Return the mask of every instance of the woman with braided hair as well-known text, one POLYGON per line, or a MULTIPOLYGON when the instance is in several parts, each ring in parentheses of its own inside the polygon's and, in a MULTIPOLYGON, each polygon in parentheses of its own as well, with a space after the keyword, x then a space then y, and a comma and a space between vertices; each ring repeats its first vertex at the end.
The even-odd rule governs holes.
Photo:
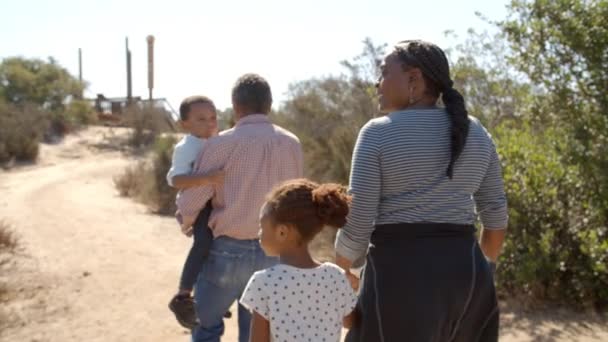
POLYGON ((350 184, 352 206, 345 227, 339 231, 336 243, 336 263, 348 272, 354 262, 367 256, 357 308, 358 318, 346 341, 384 342, 401 341, 496 341, 498 337, 498 310, 493 279, 493 270, 503 242, 508 220, 506 200, 498 155, 490 135, 475 118, 468 116, 463 97, 453 86, 448 61, 443 51, 435 45, 424 41, 412 40, 401 42, 386 56, 381 66, 382 74, 377 85, 381 112, 386 114, 367 123, 360 131, 353 155, 350 184), (475 237, 475 220, 481 220, 480 242, 475 237), (440 97, 443 103, 441 107, 436 104, 440 97))

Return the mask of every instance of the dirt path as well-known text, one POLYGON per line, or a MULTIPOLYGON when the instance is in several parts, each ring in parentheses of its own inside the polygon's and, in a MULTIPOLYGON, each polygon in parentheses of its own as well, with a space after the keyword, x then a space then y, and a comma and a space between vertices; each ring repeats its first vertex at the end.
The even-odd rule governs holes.
MULTIPOLYGON (((42 157, 38 165, 21 167, 9 172, 0 171, 0 218, 11 224, 21 237, 23 252, 9 264, 2 266, 2 282, 12 289, 9 303, 2 303, 5 316, 0 318, 0 341, 189 341, 187 333, 176 324, 166 305, 177 283, 179 270, 190 241, 181 235, 173 219, 148 214, 143 207, 117 195, 112 180, 113 176, 119 173, 132 161, 119 152, 104 148, 102 142, 108 138, 107 129, 95 128, 70 137, 59 145, 43 146, 42 157)), ((608 341, 606 322, 572 314, 525 314, 506 310, 503 320, 502 341, 608 341)), ((228 320, 224 341, 236 341, 236 321, 228 320)))
MULTIPOLYGON (((92 145, 90 139, 100 138, 98 133, 84 132, 78 137, 72 136, 59 146, 48 146, 42 152, 41 166, 37 166, 0 174, 0 216, 12 225, 21 237, 25 256, 18 261, 19 274, 8 282, 18 290, 17 299, 8 305, 11 324, 0 335, 3 341, 188 341, 187 333, 177 325, 166 305, 177 284, 180 266, 190 241, 180 234, 173 219, 148 214, 145 208, 117 195, 111 177, 121 172, 130 161, 118 152, 103 152, 86 148, 92 145)), ((235 336, 226 336, 231 340, 235 340, 235 336)))

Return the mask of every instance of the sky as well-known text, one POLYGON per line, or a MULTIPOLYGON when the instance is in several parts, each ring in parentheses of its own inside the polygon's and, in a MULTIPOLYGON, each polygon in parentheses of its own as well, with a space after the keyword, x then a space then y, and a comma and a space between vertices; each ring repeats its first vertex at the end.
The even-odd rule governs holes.
POLYGON ((97 0, 0 0, 0 59, 15 56, 44 59, 51 56, 74 75, 78 76, 78 48, 83 50, 83 77, 89 84, 84 96, 93 97, 100 92, 109 97, 125 97, 126 93, 125 37, 128 37, 132 56, 133 94, 147 98, 147 35, 155 35, 154 97, 167 98, 175 109, 185 96, 200 94, 210 96, 221 110, 230 106, 230 91, 236 79, 244 73, 255 72, 266 78, 271 85, 276 106, 285 100, 289 84, 298 81, 342 73, 340 61, 353 58, 361 52, 363 39, 368 37, 378 44, 386 43, 390 45, 405 39, 425 39, 447 49, 459 42, 444 36, 445 30, 454 30, 463 40, 467 29, 492 30, 491 26, 476 16, 477 11, 490 19, 499 20, 505 18, 507 0, 428 0, 424 1, 388 0, 315 0, 299 1, 259 0, 219 1, 171 0, 155 1, 97 0))

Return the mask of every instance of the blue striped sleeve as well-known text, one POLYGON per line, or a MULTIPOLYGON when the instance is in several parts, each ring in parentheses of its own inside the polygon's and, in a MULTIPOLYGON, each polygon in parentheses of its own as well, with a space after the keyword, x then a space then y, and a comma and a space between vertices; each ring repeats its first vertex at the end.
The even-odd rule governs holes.
POLYGON ((350 179, 350 192, 353 196, 353 200, 349 215, 347 219, 347 224, 338 233, 336 241, 336 253, 352 261, 359 259, 366 254, 378 210, 381 190, 380 153, 380 143, 377 131, 378 126, 374 125, 374 121, 370 121, 361 129, 354 149, 352 163, 350 179))
POLYGON ((491 142, 490 163, 483 180, 478 190, 474 194, 474 199, 476 204, 477 212, 480 218, 482 224, 485 229, 503 229, 507 227, 508 221, 507 201, 504 186, 500 161, 495 146, 491 142))

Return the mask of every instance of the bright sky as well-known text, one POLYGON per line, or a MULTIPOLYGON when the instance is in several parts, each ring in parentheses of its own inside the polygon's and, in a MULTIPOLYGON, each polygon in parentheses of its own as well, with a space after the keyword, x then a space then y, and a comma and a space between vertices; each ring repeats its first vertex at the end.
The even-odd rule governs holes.
POLYGON ((421 1, 389 0, 311 0, 304 1, 274 0, 205 1, 201 0, 142 1, 117 0, 0 0, 0 58, 15 56, 46 58, 52 56, 73 74, 78 76, 78 47, 83 49, 83 76, 89 83, 86 95, 93 98, 98 92, 110 97, 126 96, 125 36, 129 38, 132 54, 133 94, 147 98, 147 58, 146 35, 155 35, 155 80, 154 97, 167 97, 175 108, 183 97, 195 94, 209 95, 221 109, 230 107, 230 90, 235 80, 244 72, 257 72, 271 83, 276 104, 284 99, 289 83, 343 72, 339 62, 357 56, 362 48, 361 41, 368 36, 378 44, 416 38, 429 40, 445 48, 456 44, 444 37, 444 30, 453 30, 463 37, 470 26, 480 31, 490 27, 475 16, 476 10, 493 20, 506 17, 506 0, 431 0, 421 1))

